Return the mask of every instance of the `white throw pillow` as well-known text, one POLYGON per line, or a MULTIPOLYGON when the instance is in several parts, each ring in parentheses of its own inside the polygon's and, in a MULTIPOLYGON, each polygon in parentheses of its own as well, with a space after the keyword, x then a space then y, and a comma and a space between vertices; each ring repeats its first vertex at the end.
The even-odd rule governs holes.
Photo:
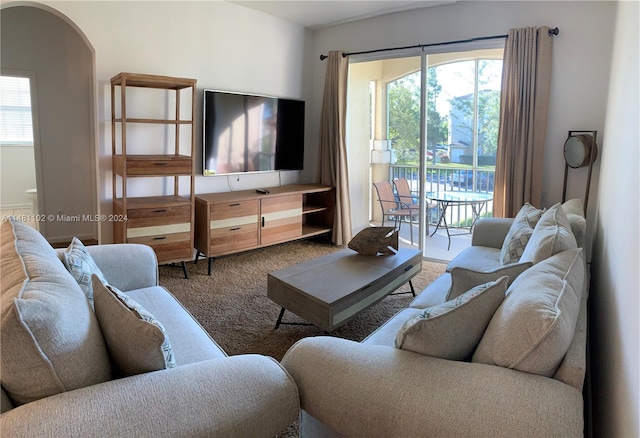
POLYGON ((528 262, 526 263, 518 263, 504 266, 500 268, 491 271, 481 272, 472 270, 458 266, 454 267, 451 271, 451 285, 448 293, 446 297, 446 301, 452 300, 476 286, 497 280, 501 277, 505 276, 509 277, 508 286, 525 270, 532 266, 532 263, 528 262))
POLYGON ((510 368, 550 377, 552 377, 567 351, 573 338, 579 313, 585 273, 582 249, 572 249, 555 255, 537 264, 523 272, 510 287, 503 302, 493 316, 473 356, 473 361, 510 368))
POLYGON ((65 266, 80 286, 92 307, 94 307, 93 291, 91 275, 96 274, 102 283, 107 284, 107 280, 91 256, 86 250, 82 242, 75 236, 71 243, 64 252, 62 258, 65 266))
POLYGON ((543 210, 538 209, 527 203, 523 205, 514 219, 503 243, 500 254, 500 264, 505 265, 515 263, 519 261, 530 238, 536 225, 543 214, 543 210))
POLYGON ((162 324, 138 303, 111 285, 104 285, 97 276, 92 276, 95 304, 95 312, 101 327, 112 361, 122 375, 127 376, 169 368, 174 368, 176 363, 168 336, 162 324))
POLYGON ((583 204, 582 200, 577 198, 566 201, 561 205, 567 215, 567 217, 571 226, 571 230, 574 235, 578 247, 584 247, 585 242, 584 242, 586 231, 586 221, 583 204))
POLYGON ((531 262, 535 264, 553 255, 566 250, 577 248, 577 242, 572 232, 568 217, 564 210, 560 204, 555 204, 544 213, 538 222, 524 251, 520 259, 523 262, 531 262))
POLYGON ((471 356, 483 334, 492 316, 504 298, 507 287, 508 277, 504 276, 496 281, 477 286, 453 300, 423 310, 406 321, 398 332, 395 341, 396 348, 407 350, 426 355, 453 360, 468 360, 471 356))

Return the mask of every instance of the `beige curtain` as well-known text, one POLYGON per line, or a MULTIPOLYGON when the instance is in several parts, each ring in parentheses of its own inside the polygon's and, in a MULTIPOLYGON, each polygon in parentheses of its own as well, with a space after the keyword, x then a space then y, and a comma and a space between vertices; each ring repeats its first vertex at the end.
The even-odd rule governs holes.
POLYGON ((318 160, 318 179, 321 184, 335 186, 336 190, 336 203, 332 241, 337 245, 345 245, 352 239, 352 232, 346 148, 346 112, 348 61, 340 51, 331 51, 328 55, 326 69, 325 84, 320 129, 320 140, 318 160))
POLYGON ((549 27, 512 29, 508 33, 504 55, 500 118, 494 196, 494 217, 514 217, 524 203, 528 202, 535 206, 541 206, 543 164, 551 74, 552 54, 552 36, 548 34, 549 27))

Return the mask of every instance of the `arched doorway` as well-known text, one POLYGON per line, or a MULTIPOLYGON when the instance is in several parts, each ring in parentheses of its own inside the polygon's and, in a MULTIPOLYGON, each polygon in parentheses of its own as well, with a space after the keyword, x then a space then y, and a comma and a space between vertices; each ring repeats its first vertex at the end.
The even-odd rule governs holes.
MULTIPOLYGON (((3 6, 0 16, 1 66, 4 74, 24 73, 32 81, 31 88, 35 95, 32 109, 34 113, 34 163, 17 162, 11 166, 18 170, 30 165, 35 166, 39 228, 43 235, 52 243, 65 242, 76 236, 84 240, 99 240, 99 224, 91 220, 98 212, 96 172, 95 93, 94 50, 82 33, 67 17, 46 6, 35 3, 21 2, 3 6)), ((2 173, 2 189, 12 187, 11 175, 2 173)), ((24 193, 25 204, 30 201, 24 193)), ((25 192, 24 186, 15 189, 25 192)))

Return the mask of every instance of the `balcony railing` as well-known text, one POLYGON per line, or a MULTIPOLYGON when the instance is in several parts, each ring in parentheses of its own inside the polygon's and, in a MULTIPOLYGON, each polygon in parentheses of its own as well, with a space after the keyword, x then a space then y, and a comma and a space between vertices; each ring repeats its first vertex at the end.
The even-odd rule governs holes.
MULTIPOLYGON (((494 169, 477 168, 473 169, 469 167, 428 166, 425 173, 425 192, 460 191, 474 191, 492 194, 494 189, 494 169)), ((446 220, 450 227, 470 228, 473 221, 473 209, 467 205, 453 205, 447 208, 446 220)), ((389 181, 399 178, 406 178, 412 190, 417 192, 419 188, 419 167, 407 165, 391 165, 389 172, 389 181)), ((481 213, 481 217, 492 216, 493 201, 490 201, 481 213)), ((436 224, 439 218, 435 209, 428 219, 430 224, 436 224)))

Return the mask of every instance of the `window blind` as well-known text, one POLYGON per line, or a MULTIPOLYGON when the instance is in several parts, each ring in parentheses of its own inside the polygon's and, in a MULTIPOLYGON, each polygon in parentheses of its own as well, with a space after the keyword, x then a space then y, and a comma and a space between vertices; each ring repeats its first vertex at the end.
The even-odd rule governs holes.
POLYGON ((0 145, 33 146, 33 133, 30 90, 30 83, 29 78, 24 77, 6 76, 4 75, 0 77, 0 145))

